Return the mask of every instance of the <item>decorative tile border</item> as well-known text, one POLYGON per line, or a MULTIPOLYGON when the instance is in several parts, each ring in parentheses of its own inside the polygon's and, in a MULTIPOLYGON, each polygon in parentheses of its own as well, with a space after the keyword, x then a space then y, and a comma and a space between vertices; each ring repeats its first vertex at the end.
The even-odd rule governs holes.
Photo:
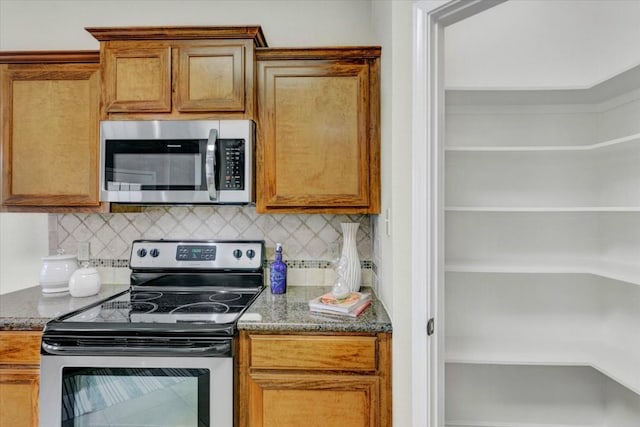
MULTIPOLYGON (((333 263, 328 261, 306 260, 285 260, 285 264, 290 268, 301 269, 333 269, 333 263)), ((88 264, 93 267, 112 268, 129 268, 129 259, 91 259, 88 264)), ((370 270, 373 269, 375 273, 377 269, 372 261, 365 260, 361 260, 361 268, 370 270)), ((263 264, 263 268, 268 268, 273 260, 266 259, 263 264)))
POLYGON ((90 266, 94 267, 113 268, 129 268, 129 259, 91 259, 89 262, 90 266))
MULTIPOLYGON (((289 267, 287 280, 288 284, 295 286, 318 285, 330 286, 334 284, 336 279, 336 273, 331 262, 326 261, 304 260, 288 260, 286 262, 289 267)), ((131 270, 129 268, 129 262, 125 259, 92 259, 89 264, 97 268, 103 283, 128 285, 130 281, 131 270)), ((372 272, 375 264, 370 261, 361 261, 362 271, 362 286, 377 286, 377 275, 372 272)), ((265 274, 265 285, 269 285, 269 275, 265 274)), ((266 269, 272 260, 266 260, 263 267, 266 269)))
MULTIPOLYGON (((309 269, 333 269, 334 267, 333 262, 329 261, 303 260, 284 260, 285 264, 290 268, 309 269)), ((371 269, 373 264, 372 261, 365 260, 361 260, 360 263, 362 269, 371 269)), ((263 268, 268 268, 273 260, 265 260, 263 264, 263 268)))

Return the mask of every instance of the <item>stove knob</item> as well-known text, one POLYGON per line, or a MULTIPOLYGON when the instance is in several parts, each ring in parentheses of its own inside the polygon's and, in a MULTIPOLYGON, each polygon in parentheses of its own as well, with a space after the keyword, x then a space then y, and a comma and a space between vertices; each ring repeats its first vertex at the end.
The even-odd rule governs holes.
POLYGON ((159 250, 154 248, 155 249, 151 249, 149 253, 150 253, 151 256, 155 258, 159 256, 159 250))
POLYGON ((144 258, 147 254, 147 250, 143 248, 139 248, 141 249, 138 249, 137 254, 140 258, 144 258))
POLYGON ((249 259, 253 259, 255 256, 255 251, 252 249, 248 249, 250 250, 247 250, 246 254, 249 259))
POLYGON ((242 251, 238 249, 237 249, 233 251, 233 255, 236 259, 240 259, 242 256, 242 251))

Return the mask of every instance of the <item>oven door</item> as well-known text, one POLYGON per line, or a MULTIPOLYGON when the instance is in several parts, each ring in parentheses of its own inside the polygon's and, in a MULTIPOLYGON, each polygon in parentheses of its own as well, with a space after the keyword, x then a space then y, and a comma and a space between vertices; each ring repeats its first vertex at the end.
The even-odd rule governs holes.
POLYGON ((65 356, 43 354, 41 360, 40 405, 40 427, 93 426, 111 426, 224 427, 233 427, 233 363, 231 357, 187 357, 65 356))

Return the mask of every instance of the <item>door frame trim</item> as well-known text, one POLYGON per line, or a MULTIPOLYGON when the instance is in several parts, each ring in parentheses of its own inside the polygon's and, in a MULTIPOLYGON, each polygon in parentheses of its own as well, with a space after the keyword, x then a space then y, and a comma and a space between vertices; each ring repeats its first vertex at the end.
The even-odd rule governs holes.
POLYGON ((507 0, 428 0, 414 2, 413 19, 413 64, 412 147, 412 317, 412 426, 444 427, 444 203, 444 65, 444 28, 448 26, 502 3, 507 0), (427 324, 430 318, 435 318, 435 334, 427 337, 427 324))

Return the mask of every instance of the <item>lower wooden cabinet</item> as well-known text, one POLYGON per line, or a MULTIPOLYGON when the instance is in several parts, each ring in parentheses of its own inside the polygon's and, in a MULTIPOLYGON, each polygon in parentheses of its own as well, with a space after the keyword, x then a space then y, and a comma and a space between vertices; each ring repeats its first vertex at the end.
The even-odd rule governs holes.
POLYGON ((0 427, 38 427, 38 409, 40 349, 41 331, 0 331, 0 427))
POLYGON ((238 426, 247 427, 363 427, 391 426, 391 379, 390 356, 391 336, 385 333, 365 335, 270 334, 242 331, 240 335, 239 375, 238 379, 239 395, 238 426))

